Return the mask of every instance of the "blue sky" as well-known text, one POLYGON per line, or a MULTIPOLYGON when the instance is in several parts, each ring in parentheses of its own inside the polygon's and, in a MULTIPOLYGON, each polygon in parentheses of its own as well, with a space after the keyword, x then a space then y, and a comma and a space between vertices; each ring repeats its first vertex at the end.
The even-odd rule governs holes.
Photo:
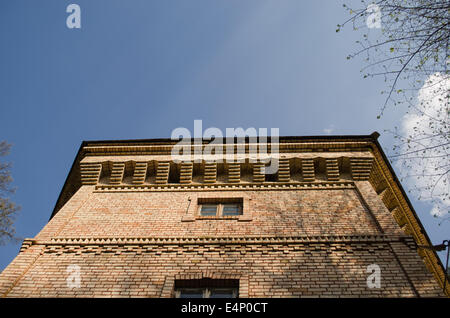
MULTIPOLYGON (((343 9, 341 1, 257 0, 70 0, 5 0, 0 2, 0 139, 13 143, 12 154, 6 158, 14 164, 12 173, 17 191, 12 199, 23 207, 15 223, 19 237, 34 237, 47 222, 82 140, 123 139, 170 137, 172 130, 178 127, 186 127, 192 131, 194 119, 203 119, 203 127, 218 127, 224 131, 228 127, 280 128, 280 135, 366 134, 379 130, 381 143, 388 153, 393 140, 383 131, 399 124, 403 109, 389 109, 380 120, 375 119, 385 98, 379 92, 385 88, 381 80, 363 79, 359 71, 365 64, 359 59, 347 61, 346 56, 353 51, 360 34, 349 29, 336 33, 336 25, 344 21, 348 13, 343 9), (66 24, 66 8, 71 2, 81 6, 81 29, 67 29, 66 24)), ((430 206, 410 197, 433 243, 440 243, 450 232, 450 221, 441 225, 429 214, 430 206)), ((0 270, 7 266, 18 253, 21 244, 0 246, 0 270)))

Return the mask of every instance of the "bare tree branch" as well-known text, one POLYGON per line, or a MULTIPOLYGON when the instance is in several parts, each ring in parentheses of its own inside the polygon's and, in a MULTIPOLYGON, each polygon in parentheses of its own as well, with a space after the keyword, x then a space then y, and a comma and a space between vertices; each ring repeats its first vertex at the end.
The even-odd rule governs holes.
POLYGON ((390 162, 395 162, 401 173, 401 179, 408 180, 418 198, 426 200, 433 204, 432 214, 440 215, 445 220, 449 214, 450 206, 450 177, 447 169, 450 165, 450 75, 448 69, 450 62, 450 0, 379 0, 374 2, 363 0, 361 8, 353 8, 343 5, 351 16, 342 24, 338 24, 337 33, 347 25, 351 25, 353 30, 362 32, 361 39, 355 42, 359 48, 356 52, 348 55, 347 59, 362 57, 366 65, 361 70, 364 78, 382 77, 388 86, 381 94, 386 94, 378 118, 382 117, 388 105, 407 104, 407 110, 402 120, 401 133, 397 128, 388 131, 394 138, 393 154, 388 155, 390 162))

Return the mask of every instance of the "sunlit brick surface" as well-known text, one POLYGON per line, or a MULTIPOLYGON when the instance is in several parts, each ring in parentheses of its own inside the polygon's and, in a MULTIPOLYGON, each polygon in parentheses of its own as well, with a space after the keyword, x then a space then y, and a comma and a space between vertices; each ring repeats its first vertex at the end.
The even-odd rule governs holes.
MULTIPOLYGON (((158 164, 150 161, 154 157, 129 154, 125 157, 110 155, 106 164, 102 156, 85 157, 81 170, 73 170, 68 178, 70 186, 62 195, 61 207, 47 225, 32 239, 25 240, 20 253, 0 275, 0 296, 12 297, 174 297, 174 280, 207 278, 239 279, 239 297, 417 297, 444 296, 436 277, 436 264, 430 262, 430 255, 416 249, 420 233, 393 188, 388 188, 381 169, 374 166, 371 152, 358 143, 357 159, 351 160, 352 152, 326 153, 322 156, 307 154, 308 171, 302 170, 302 152, 296 153, 290 147, 289 158, 283 161, 283 171, 278 180, 266 183, 250 164, 240 166, 240 179, 227 182, 227 169, 218 165, 213 178, 204 178, 202 173, 210 173, 211 165, 198 166, 186 164, 156 180, 158 164), (204 218, 198 214, 198 200, 218 200, 238 199, 243 201, 243 214, 239 216, 204 218), (377 264, 381 271, 381 288, 369 288, 367 266, 377 264), (79 265, 79 286, 70 286, 70 265, 79 265), (176 182, 175 172, 182 173, 183 177, 176 182)), ((165 167, 176 168, 166 157, 159 156, 165 167)))

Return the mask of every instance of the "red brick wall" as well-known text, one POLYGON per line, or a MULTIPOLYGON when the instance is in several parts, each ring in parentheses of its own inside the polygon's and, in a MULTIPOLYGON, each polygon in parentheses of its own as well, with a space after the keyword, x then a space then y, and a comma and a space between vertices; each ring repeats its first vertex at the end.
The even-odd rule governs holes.
MULTIPOLYGON (((377 296, 395 297, 402 296, 417 296, 415 291, 402 271, 386 242, 375 243, 318 243, 288 244, 224 245, 184 246, 120 247, 109 250, 105 247, 98 247, 93 249, 60 247, 52 250, 48 248, 8 295, 12 297, 29 296, 45 297, 74 296, 110 296, 161 297, 164 284, 177 278, 224 277, 241 279, 240 296, 259 297, 339 296, 344 297, 377 296), (367 275, 366 271, 367 265, 377 263, 381 269, 381 289, 369 289, 366 284, 367 275), (73 290, 67 287, 67 265, 78 264, 81 270, 81 287, 73 290)), ((420 275, 412 275, 416 290, 423 296, 439 296, 440 292, 431 274, 427 273, 423 265, 416 261, 411 261, 419 269, 420 275)), ((406 255, 410 248, 404 243, 397 243, 398 250, 406 255)))
POLYGON ((35 238, 34 245, 24 250, 0 275, 0 296, 135 296, 152 297, 171 296, 174 278, 236 278, 240 280, 240 295, 252 297, 325 296, 441 296, 439 287, 418 256, 412 239, 403 235, 392 217, 368 182, 357 182, 357 188, 349 189, 260 190, 191 192, 94 192, 94 186, 83 186, 66 204, 35 238), (183 217, 196 211, 197 199, 204 197, 242 197, 251 220, 204 220, 196 219, 186 222, 183 217), (108 240, 71 242, 62 240, 68 238, 188 238, 235 237, 234 242, 149 240, 118 242, 108 240), (366 282, 367 276, 366 269, 372 263, 381 267, 381 289, 368 289, 366 282), (74 264, 81 267, 81 288, 67 288, 67 267, 74 264), (248 237, 272 237, 272 240, 249 240, 248 237), (290 241, 283 241, 283 237, 298 237, 290 241))
MULTIPOLYGON (((342 190, 300 190, 278 191, 213 191, 197 193, 187 192, 153 192, 95 193, 89 194, 89 200, 84 201, 79 209, 74 210, 73 215, 64 215, 64 218, 70 217, 67 223, 57 222, 61 227, 51 236, 60 237, 160 237, 233 236, 251 235, 264 236, 372 234, 379 233, 370 213, 364 208, 353 189, 342 190), (252 219, 249 223, 236 220, 197 220, 193 222, 181 222, 190 204, 194 210, 198 199, 204 197, 247 197, 252 219), (191 197, 191 204, 187 199, 191 197)), ((36 237, 43 238, 49 231, 44 231, 36 237)))

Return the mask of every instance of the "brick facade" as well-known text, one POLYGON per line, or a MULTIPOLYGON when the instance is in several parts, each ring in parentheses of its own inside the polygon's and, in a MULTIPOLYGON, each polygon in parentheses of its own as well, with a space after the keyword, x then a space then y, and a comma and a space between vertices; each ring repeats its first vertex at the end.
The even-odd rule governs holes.
POLYGON ((434 253, 418 248, 416 244, 429 245, 427 238, 411 207, 405 207, 399 186, 386 171, 387 164, 377 143, 371 136, 346 140, 280 140, 280 171, 274 181, 266 181, 248 159, 231 169, 224 163, 173 163, 169 155, 173 144, 168 141, 146 141, 83 143, 49 223, 32 239, 25 240, 19 254, 0 276, 0 295, 6 297, 173 297, 175 279, 239 279, 239 297, 422 297, 443 296, 441 266, 434 253), (243 205, 243 215, 228 217, 200 217, 198 205, 201 200, 218 200, 239 198, 243 205), (381 271, 381 288, 367 287, 367 266, 377 264, 381 271), (81 282, 79 288, 67 287, 70 265, 79 265, 81 282))

